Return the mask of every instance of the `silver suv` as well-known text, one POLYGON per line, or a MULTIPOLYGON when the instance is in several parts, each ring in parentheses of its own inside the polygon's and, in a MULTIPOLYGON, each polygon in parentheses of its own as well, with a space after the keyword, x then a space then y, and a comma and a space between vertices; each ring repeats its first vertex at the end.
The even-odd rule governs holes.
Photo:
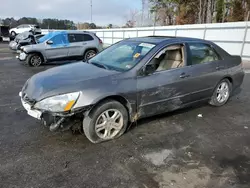
POLYGON ((21 47, 21 53, 17 57, 20 61, 24 61, 26 65, 33 66, 39 66, 44 63, 57 60, 80 59, 86 60, 94 56, 103 49, 103 44, 101 40, 93 33, 84 31, 57 31, 55 32, 51 32, 44 36, 39 39, 37 44, 24 46, 21 47))

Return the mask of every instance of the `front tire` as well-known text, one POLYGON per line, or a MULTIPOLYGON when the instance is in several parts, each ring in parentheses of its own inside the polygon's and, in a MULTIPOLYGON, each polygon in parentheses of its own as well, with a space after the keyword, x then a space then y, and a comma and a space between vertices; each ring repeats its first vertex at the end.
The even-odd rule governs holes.
POLYGON ((84 118, 83 123, 83 129, 86 136, 92 143, 98 143, 117 138, 123 134, 126 130, 128 122, 128 112, 126 108, 120 103, 118 101, 112 100, 106 100, 98 105, 84 118))
POLYGON ((232 86, 231 82, 227 79, 223 79, 223 80, 219 82, 219 83, 216 87, 210 101, 209 102, 210 105, 219 107, 220 106, 224 105, 229 100, 232 90, 232 86))
POLYGON ((36 67, 40 66, 43 62, 43 60, 41 56, 42 55, 37 54, 33 53, 35 54, 29 54, 27 58, 26 59, 26 63, 24 64, 31 66, 36 67))

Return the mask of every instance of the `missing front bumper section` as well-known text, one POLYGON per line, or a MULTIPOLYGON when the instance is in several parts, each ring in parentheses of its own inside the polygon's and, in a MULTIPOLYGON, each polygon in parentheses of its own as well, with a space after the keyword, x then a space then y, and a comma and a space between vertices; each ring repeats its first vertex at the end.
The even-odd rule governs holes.
POLYGON ((65 131, 71 129, 72 131, 73 129, 75 133, 77 130, 82 131, 82 122, 85 115, 91 108, 91 106, 89 106, 82 109, 75 110, 74 112, 68 113, 52 113, 46 112, 42 113, 41 120, 44 126, 49 127, 50 131, 54 131, 53 132, 58 130, 65 131))

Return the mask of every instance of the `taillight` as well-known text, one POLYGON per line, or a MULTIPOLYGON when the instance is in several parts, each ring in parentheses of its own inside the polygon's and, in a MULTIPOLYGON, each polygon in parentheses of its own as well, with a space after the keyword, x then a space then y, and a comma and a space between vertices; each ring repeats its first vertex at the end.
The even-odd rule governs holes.
POLYGON ((99 43, 102 44, 103 44, 102 40, 100 39, 99 38, 99 43))

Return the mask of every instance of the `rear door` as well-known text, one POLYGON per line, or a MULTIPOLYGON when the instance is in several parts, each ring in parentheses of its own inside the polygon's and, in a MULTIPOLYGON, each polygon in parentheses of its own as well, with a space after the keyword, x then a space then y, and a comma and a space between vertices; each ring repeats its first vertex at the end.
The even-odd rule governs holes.
POLYGON ((68 34, 70 45, 69 56, 73 57, 76 56, 83 56, 87 48, 90 48, 94 47, 93 42, 94 44, 94 40, 92 36, 88 34, 78 33, 74 34, 68 34))
POLYGON ((189 100, 193 101, 197 101, 211 97, 215 86, 218 82, 220 79, 221 75, 220 71, 225 68, 223 68, 223 64, 221 64, 222 59, 219 55, 215 50, 212 45, 204 43, 198 42, 188 42, 188 54, 190 61, 190 67, 192 79, 193 87, 194 85, 194 90, 192 94, 190 95, 191 99, 189 100))
POLYGON ((81 47, 85 44, 83 44, 84 42, 82 34, 78 34, 70 33, 68 34, 69 44, 69 57, 73 57, 82 56, 84 55, 81 53, 81 47))
POLYGON ((45 51, 47 59, 59 59, 66 58, 68 57, 69 49, 68 37, 67 34, 59 34, 50 39, 53 43, 54 44, 47 44, 46 42, 46 47, 45 51))

